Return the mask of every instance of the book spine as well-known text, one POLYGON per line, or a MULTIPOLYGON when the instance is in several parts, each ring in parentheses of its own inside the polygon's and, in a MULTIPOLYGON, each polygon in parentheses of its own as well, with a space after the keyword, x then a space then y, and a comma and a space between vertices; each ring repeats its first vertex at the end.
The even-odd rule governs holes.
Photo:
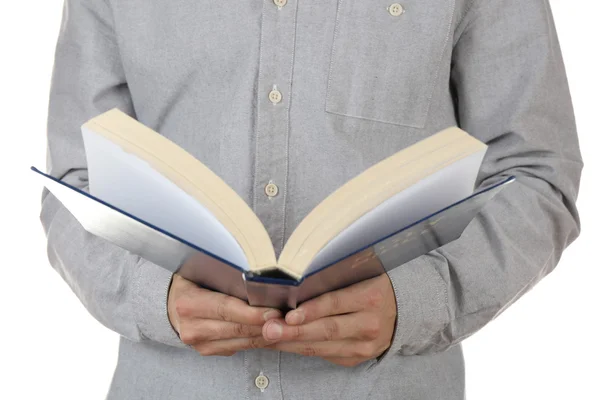
POLYGON ((298 286, 290 284, 286 282, 271 282, 254 277, 250 275, 244 275, 244 280, 246 287, 246 291, 248 303, 253 306, 271 307, 283 310, 293 309, 297 307, 298 291, 298 286))

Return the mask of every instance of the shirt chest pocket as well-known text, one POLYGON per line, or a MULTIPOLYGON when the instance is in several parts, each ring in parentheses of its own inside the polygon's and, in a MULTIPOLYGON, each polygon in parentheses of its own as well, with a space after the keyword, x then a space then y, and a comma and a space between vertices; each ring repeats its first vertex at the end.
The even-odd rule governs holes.
POLYGON ((421 128, 425 125, 436 78, 442 63, 442 57, 449 42, 454 11, 454 0, 407 0, 396 3, 392 0, 339 0, 328 79, 326 106, 326 112, 399 125, 421 128))

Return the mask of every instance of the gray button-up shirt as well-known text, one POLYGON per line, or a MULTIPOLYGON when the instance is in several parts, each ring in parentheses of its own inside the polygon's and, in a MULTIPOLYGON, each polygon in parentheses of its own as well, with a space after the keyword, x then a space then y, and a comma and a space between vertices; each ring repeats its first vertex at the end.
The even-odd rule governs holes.
POLYGON ((267 229, 278 253, 301 219, 332 191, 376 162, 448 126, 457 125, 489 145, 477 184, 516 174, 518 181, 498 195, 468 227, 461 239, 399 267, 389 274, 396 296, 398 317, 391 347, 383 356, 352 368, 338 367, 321 359, 263 349, 240 352, 231 357, 204 357, 182 344, 168 322, 166 307, 170 273, 87 233, 55 198, 45 191, 41 218, 48 237, 49 260, 96 319, 122 336, 118 362, 108 399, 464 399, 463 359, 459 343, 489 322, 555 267, 564 248, 578 236, 579 224, 575 203, 582 166, 571 103, 559 45, 547 0, 368 0, 241 0, 236 2, 195 0, 65 0, 52 80, 48 120, 48 169, 51 174, 85 189, 87 173, 80 126, 85 120, 116 106, 183 147, 217 173, 251 206, 267 229))

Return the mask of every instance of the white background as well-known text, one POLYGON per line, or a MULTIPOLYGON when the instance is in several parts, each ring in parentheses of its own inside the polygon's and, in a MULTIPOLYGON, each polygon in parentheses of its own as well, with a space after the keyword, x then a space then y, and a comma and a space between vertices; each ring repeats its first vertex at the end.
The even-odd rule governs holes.
MULTIPOLYGON (((118 337, 91 318, 46 260, 44 237, 38 220, 40 189, 31 179, 30 164, 44 168, 47 101, 54 50, 62 9, 62 0, 4 1, 0 9, 0 99, 2 103, 0 159, 0 257, 2 261, 0 279, 0 399, 104 399, 116 360, 118 337)), ((573 399, 600 399, 600 360, 598 320, 600 316, 600 263, 597 249, 600 237, 595 229, 599 223, 600 143, 598 127, 600 84, 600 62, 598 58, 600 38, 599 4, 589 0, 553 0, 552 4, 569 78, 577 119, 585 167, 578 204, 583 225, 583 234, 565 253, 557 269, 506 312, 464 343, 467 371, 468 400, 573 399)))

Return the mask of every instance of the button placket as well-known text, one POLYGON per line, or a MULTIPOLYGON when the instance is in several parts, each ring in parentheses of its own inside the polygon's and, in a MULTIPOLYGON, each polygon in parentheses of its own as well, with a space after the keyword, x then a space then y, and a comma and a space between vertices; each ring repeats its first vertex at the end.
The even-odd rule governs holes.
POLYGON ((261 33, 259 74, 258 79, 256 131, 256 142, 253 207, 254 211, 265 227, 273 243, 277 255, 282 249, 285 236, 284 226, 287 177, 288 173, 289 109, 291 98, 291 84, 294 56, 296 13, 297 4, 292 0, 266 0, 263 4, 263 13, 261 33), (285 12, 281 12, 278 5, 285 5, 285 12))
MULTIPOLYGON (((277 255, 283 246, 284 236, 285 208, 288 165, 289 108, 290 104, 296 27, 296 9, 298 5, 294 0, 263 0, 258 77, 256 96, 256 125, 253 192, 252 206, 255 213, 265 227, 273 243, 277 255)), ((254 350, 248 352, 248 385, 252 388, 248 393, 248 399, 283 399, 279 372, 280 352, 268 350, 254 350)))

